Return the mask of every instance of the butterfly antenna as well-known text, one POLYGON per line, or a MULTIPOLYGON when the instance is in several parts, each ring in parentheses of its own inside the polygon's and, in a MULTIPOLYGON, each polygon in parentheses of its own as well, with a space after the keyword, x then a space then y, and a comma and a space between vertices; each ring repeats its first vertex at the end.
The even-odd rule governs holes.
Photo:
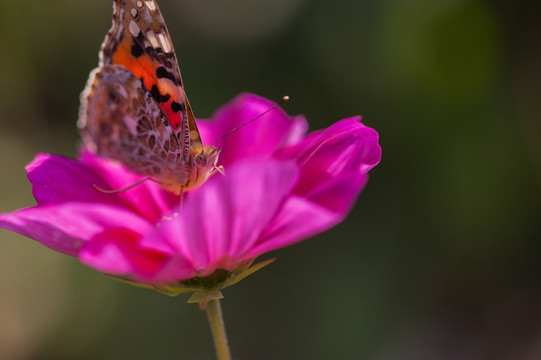
POLYGON ((232 129, 223 135, 213 143, 209 146, 213 146, 220 141, 234 132, 251 123, 260 118, 269 112, 278 107, 279 107, 290 100, 290 97, 286 95, 282 99, 282 100, 275 104, 274 105, 252 119, 232 129))
POLYGON ((95 184, 92 184, 92 187, 99 191, 103 193, 109 194, 113 194, 126 191, 145 182, 150 180, 151 181, 158 182, 150 177, 148 177, 138 181, 137 182, 126 187, 121 189, 113 190, 106 190, 99 187, 95 184))

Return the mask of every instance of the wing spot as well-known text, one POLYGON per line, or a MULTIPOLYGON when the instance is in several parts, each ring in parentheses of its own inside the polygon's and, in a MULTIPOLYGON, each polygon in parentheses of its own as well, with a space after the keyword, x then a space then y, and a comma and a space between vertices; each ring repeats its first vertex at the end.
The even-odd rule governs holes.
POLYGON ((164 78, 167 79, 171 80, 175 85, 181 85, 177 79, 175 79, 175 76, 163 66, 161 66, 156 69, 156 75, 158 79, 164 78))
POLYGON ((108 96, 111 101, 116 103, 117 102, 117 98, 116 94, 112 91, 110 91, 108 95, 108 96))
POLYGON ((131 14, 134 19, 137 19, 138 15, 138 11, 134 8, 131 9, 131 14))
POLYGON ((110 126, 106 123, 105 122, 101 122, 100 125, 100 132, 104 135, 110 135, 112 130, 110 126))
POLYGON ((197 130, 190 130, 190 138, 195 138, 199 136, 199 134, 197 130))
POLYGON ((162 49, 163 49, 165 53, 169 53, 172 51, 172 47, 169 41, 166 36, 162 33, 159 33, 158 36, 159 39, 161 44, 162 44, 162 49))
POLYGON ((142 9, 143 5, 142 1, 137 1, 137 5, 140 9, 141 7, 142 9))
POLYGON ((155 11, 156 9, 156 3, 155 5, 154 1, 150 0, 146 0, 145 2, 146 6, 150 9, 148 10, 155 11))
POLYGON ((141 133, 153 130, 152 129, 152 125, 150 121, 147 116, 143 116, 138 120, 137 130, 140 134, 141 133))
POLYGON ((162 95, 159 91, 159 90, 155 83, 151 88, 150 91, 150 93, 154 99, 158 102, 167 102, 170 98, 171 96, 168 94, 162 95))
POLYGON ((155 33, 151 30, 150 30, 146 33, 146 37, 150 43, 152 47, 156 49, 161 47, 159 42, 157 38, 155 33))
POLYGON ((157 130, 158 128, 158 130, 162 127, 163 123, 161 117, 157 117, 155 120, 155 126, 157 130))
POLYGON ((148 140, 149 147, 153 150, 156 144, 156 139, 154 135, 151 135, 148 140))
POLYGON ((185 110, 185 104, 183 103, 179 103, 175 101, 172 101, 171 106, 172 111, 176 113, 180 112, 180 111, 184 112, 185 110))
MULTIPOLYGON (((129 30, 131 34, 135 37, 137 37, 141 31, 139 27, 135 22, 134 20, 131 20, 129 24, 129 30)), ((131 9, 134 10, 136 9, 131 9)))
POLYGON ((174 152, 180 149, 180 145, 176 136, 172 131, 170 134, 170 149, 173 153, 174 152))
POLYGON ((137 41, 134 41, 131 47, 131 53, 135 58, 139 58, 140 56, 144 54, 144 50, 141 46, 137 41))

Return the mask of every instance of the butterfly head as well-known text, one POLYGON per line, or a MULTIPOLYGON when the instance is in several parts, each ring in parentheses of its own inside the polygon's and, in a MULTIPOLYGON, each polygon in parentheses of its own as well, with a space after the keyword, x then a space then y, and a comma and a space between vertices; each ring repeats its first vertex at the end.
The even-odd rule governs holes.
POLYGON ((210 175, 214 174, 219 167, 216 165, 218 160, 219 154, 221 149, 213 146, 205 146, 201 144, 198 144, 192 147, 190 156, 191 166, 191 175, 188 183, 185 187, 185 189, 189 189, 194 188, 202 184, 210 175))

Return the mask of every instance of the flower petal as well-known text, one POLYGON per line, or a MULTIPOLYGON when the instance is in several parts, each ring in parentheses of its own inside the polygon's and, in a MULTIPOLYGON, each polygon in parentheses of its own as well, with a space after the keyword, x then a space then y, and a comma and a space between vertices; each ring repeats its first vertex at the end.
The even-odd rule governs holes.
POLYGON ((93 188, 92 184, 99 186, 106 186, 105 181, 96 173, 76 160, 66 157, 40 153, 26 167, 29 179, 32 184, 34 197, 39 205, 61 203, 67 201, 83 201, 116 204, 121 204, 120 199, 116 196, 107 196, 93 188))
POLYGON ((213 122, 198 121, 205 144, 210 144, 237 127, 241 127, 216 143, 223 148, 219 163, 225 166, 226 176, 216 175, 202 186, 185 194, 183 207, 173 214, 171 209, 178 209, 179 197, 164 190, 156 183, 147 181, 126 191, 110 194, 94 189, 92 184, 104 189, 120 190, 134 184, 145 177, 129 171, 118 162, 99 157, 83 149, 79 160, 40 153, 26 168, 39 206, 0 215, 0 226, 32 238, 57 251, 80 258, 82 262, 101 271, 148 284, 161 284, 165 290, 168 282, 208 276, 219 268, 231 271, 250 264, 253 259, 265 252, 289 245, 329 228, 344 219, 367 180, 367 172, 380 161, 381 153, 376 132, 360 123, 359 117, 342 120, 329 128, 306 135, 307 124, 303 117, 290 117, 280 107, 272 110, 273 102, 251 94, 242 94, 215 113, 213 122))
POLYGON ((140 278, 146 278, 152 275, 161 269, 168 256, 164 254, 150 250, 140 249, 137 245, 137 241, 142 235, 130 229, 124 228, 108 228, 103 232, 99 233, 83 245, 78 258, 85 264, 102 272, 118 275, 129 275, 140 278))
POLYGON ((303 196, 336 212, 346 213, 354 202, 358 194, 367 181, 367 172, 379 162, 381 157, 381 149, 378 143, 378 133, 359 122, 359 116, 341 121, 324 130, 315 132, 306 137, 301 143, 283 149, 277 153, 276 157, 280 159, 294 159, 301 165, 301 177, 294 191, 298 195, 303 196))
MULTIPOLYGON (((103 194, 107 199, 113 196, 119 198, 122 204, 127 207, 132 209, 152 221, 159 221, 163 215, 171 212, 171 209, 179 204, 179 197, 170 192, 163 190, 160 185, 152 181, 147 181, 129 189, 113 194, 103 194)), ((100 186, 107 190, 116 190, 123 189, 134 184, 144 178, 144 176, 134 173, 126 169, 123 165, 116 161, 100 157, 83 149, 80 156, 81 163, 87 166, 106 180, 106 184, 100 186)))
POLYGON ((52 204, 27 208, 10 213, 0 214, 0 227, 13 231, 33 239, 56 251, 72 256, 76 256, 83 243, 90 240, 93 236, 111 227, 129 226, 133 231, 146 232, 150 225, 146 220, 128 211, 119 207, 102 204, 84 203, 65 203, 61 205, 52 204))
POLYGON ((187 202, 177 217, 163 223, 156 232, 140 240, 143 247, 169 253, 174 252, 179 259, 174 267, 172 262, 159 277, 163 279, 174 279, 179 277, 202 276, 210 274, 218 267, 232 270, 238 266, 240 261, 244 260, 268 224, 277 213, 293 186, 297 178, 297 168, 292 162, 264 162, 245 161, 231 167, 225 177, 217 177, 205 185, 203 191, 197 191, 187 202))
POLYGON ((246 258, 253 258, 267 252, 293 244, 328 229, 343 220, 343 214, 331 211, 305 198, 295 196, 291 196, 281 208, 279 212, 261 235, 257 243, 246 256, 246 258))
POLYGON ((367 172, 378 163, 381 157, 381 150, 378 144, 378 135, 374 130, 363 125, 358 116, 340 121, 327 129, 310 134, 299 144, 283 149, 277 153, 277 158, 295 160, 301 167, 301 175, 293 192, 296 196, 291 196, 270 225, 250 254, 254 256, 289 245, 330 228, 344 219, 368 179, 367 172))
MULTIPOLYGON (((250 157, 269 157, 281 146, 296 143, 303 137, 307 129, 307 122, 302 116, 292 117, 288 115, 280 108, 276 108, 250 123, 227 136, 215 145, 222 148, 220 155, 219 163, 227 168, 231 163, 250 157)), ((217 111, 213 116, 212 121, 199 120, 198 125, 203 138, 207 144, 213 143, 222 136, 238 126, 245 124, 255 119, 276 104, 261 97, 251 94, 241 94, 217 111)))

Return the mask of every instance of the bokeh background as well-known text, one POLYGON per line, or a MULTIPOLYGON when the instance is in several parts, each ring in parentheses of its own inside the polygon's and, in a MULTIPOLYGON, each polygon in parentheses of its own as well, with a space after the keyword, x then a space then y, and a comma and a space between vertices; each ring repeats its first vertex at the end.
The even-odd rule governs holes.
MULTIPOLYGON (((506 360, 541 360, 541 213, 540 190, 541 160, 541 2, 533 1, 465 0, 159 0, 175 46, 190 99, 198 117, 208 117, 221 105, 241 92, 253 92, 275 100, 289 94, 293 99, 284 108, 291 114, 305 114, 312 129, 323 128, 344 117, 361 114, 366 124, 379 130, 384 161, 372 171, 370 180, 348 220, 325 234, 269 255, 279 259, 271 266, 224 292, 223 308, 235 359, 506 360)), ((31 240, 4 230, 0 232, 0 359, 210 359, 214 356, 205 314, 194 305, 186 304, 187 296, 173 298, 119 283, 31 240)), ((98 48, 111 22, 111 0, 0 0, 0 212, 7 212, 34 204, 24 167, 38 151, 75 156, 79 137, 75 129, 80 94, 90 70, 97 65, 98 48)))

